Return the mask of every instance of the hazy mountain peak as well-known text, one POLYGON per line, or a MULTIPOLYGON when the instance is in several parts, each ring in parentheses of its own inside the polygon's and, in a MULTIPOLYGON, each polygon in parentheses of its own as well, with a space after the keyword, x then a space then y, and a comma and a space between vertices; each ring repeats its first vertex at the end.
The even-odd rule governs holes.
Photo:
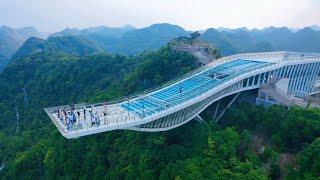
POLYGON ((26 27, 24 27, 16 29, 17 32, 26 39, 28 39, 30 37, 42 37, 41 33, 37 31, 34 27, 30 26, 26 27))
POLYGON ((130 29, 131 30, 136 29, 136 27, 132 25, 128 24, 125 25, 121 27, 124 29, 130 29))
POLYGON ((0 27, 0 31, 8 33, 17 33, 14 31, 16 30, 8 26, 4 25, 0 27))
POLYGON ((241 28, 237 28, 237 30, 247 31, 251 31, 246 27, 239 27, 241 28))
POLYGON ((302 29, 297 32, 298 33, 312 33, 317 32, 312 28, 310 27, 306 27, 302 29))
POLYGON ((210 32, 219 32, 219 30, 214 28, 210 28, 208 29, 203 33, 210 32))
POLYGON ((23 45, 16 53, 13 57, 15 58, 18 57, 35 54, 36 53, 43 52, 55 54, 59 54, 61 53, 75 55, 83 55, 94 54, 100 52, 100 49, 92 42, 86 39, 81 37, 71 36, 60 36, 56 37, 51 37, 45 40, 39 38, 33 37, 28 39, 23 45))
POLYGON ((308 27, 310 27, 310 28, 316 31, 320 31, 320 26, 316 25, 312 25, 308 27))
POLYGON ((287 27, 277 27, 271 26, 267 28, 262 29, 264 30, 263 31, 270 33, 285 33, 290 34, 293 32, 287 27))
POLYGON ((220 27, 216 29, 219 30, 217 31, 224 32, 235 33, 241 31, 248 31, 246 32, 251 31, 246 27, 242 27, 233 29, 231 28, 220 27))
POLYGON ((167 28, 174 28, 184 30, 184 28, 180 27, 180 26, 168 23, 156 23, 158 24, 154 24, 146 28, 160 28, 158 29, 167 28))
POLYGON ((3 29, 14 29, 6 25, 2 25, 0 28, 3 29))
POLYGON ((37 29, 32 26, 27 26, 25 27, 15 29, 18 31, 31 31, 38 32, 37 29))
POLYGON ((65 28, 62 32, 68 33, 72 33, 77 32, 80 30, 76 28, 65 28))
POLYGON ((102 40, 105 38, 118 38, 125 33, 131 30, 133 30, 134 27, 133 26, 117 27, 110 27, 103 25, 99 25, 101 26, 91 27, 80 30, 76 28, 67 28, 59 32, 54 33, 49 36, 50 39, 50 37, 67 36, 83 36, 96 39, 96 38, 100 38, 102 40))
POLYGON ((41 37, 41 34, 33 27, 29 27, 17 28, 17 29, 9 27, 9 26, 4 25, 0 27, 0 71, 8 63, 9 63, 11 57, 16 51, 24 42, 26 40, 30 37, 34 36, 41 37))
POLYGON ((78 35, 80 32, 81 31, 76 28, 66 28, 62 30, 62 31, 54 33, 48 36, 50 37, 47 38, 62 36, 71 36, 78 35))

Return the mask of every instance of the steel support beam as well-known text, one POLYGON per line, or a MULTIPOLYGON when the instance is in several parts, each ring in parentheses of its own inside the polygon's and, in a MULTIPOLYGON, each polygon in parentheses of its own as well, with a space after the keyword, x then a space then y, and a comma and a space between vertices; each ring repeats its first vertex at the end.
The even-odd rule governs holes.
POLYGON ((205 123, 205 120, 199 115, 198 115, 194 118, 197 122, 201 123, 205 123))
POLYGON ((223 110, 215 121, 218 122, 226 111, 234 102, 238 97, 239 96, 241 92, 240 92, 238 93, 237 93, 229 103, 223 110))
POLYGON ((220 99, 217 103, 214 114, 213 118, 215 121, 219 110, 220 102, 221 101, 220 99))

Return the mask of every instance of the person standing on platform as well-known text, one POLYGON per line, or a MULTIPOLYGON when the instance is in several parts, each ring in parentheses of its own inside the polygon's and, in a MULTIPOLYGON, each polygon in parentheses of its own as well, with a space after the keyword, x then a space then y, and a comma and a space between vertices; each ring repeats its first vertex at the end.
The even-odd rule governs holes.
POLYGON ((96 111, 95 114, 95 120, 96 126, 99 126, 100 124, 100 119, 98 113, 98 111, 96 111))
POLYGON ((57 116, 60 120, 60 110, 59 109, 55 110, 57 111, 57 116))
POLYGON ((103 117, 104 121, 104 126, 106 123, 106 119, 107 113, 107 109, 105 108, 103 112, 104 119, 103 117))
POLYGON ((92 110, 89 110, 90 116, 91 126, 95 125, 94 116, 92 110))
POLYGON ((72 129, 73 123, 73 117, 69 111, 67 117, 66 115, 67 123, 67 129, 70 131, 72 129))
POLYGON ((80 119, 80 111, 77 111, 77 117, 79 121, 80 119))

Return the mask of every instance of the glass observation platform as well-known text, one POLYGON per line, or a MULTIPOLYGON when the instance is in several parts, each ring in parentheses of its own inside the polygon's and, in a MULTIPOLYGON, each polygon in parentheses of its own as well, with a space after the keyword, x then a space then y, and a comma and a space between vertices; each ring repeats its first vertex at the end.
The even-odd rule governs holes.
POLYGON ((191 99, 196 97, 203 93, 228 80, 231 75, 234 76, 248 70, 259 68, 267 65, 271 63, 260 61, 241 59, 236 59, 236 60, 224 63, 214 67, 208 69, 192 77, 168 87, 149 94, 143 97, 127 102, 121 104, 120 106, 124 109, 142 118, 149 116, 155 113, 166 109, 170 107, 191 99))

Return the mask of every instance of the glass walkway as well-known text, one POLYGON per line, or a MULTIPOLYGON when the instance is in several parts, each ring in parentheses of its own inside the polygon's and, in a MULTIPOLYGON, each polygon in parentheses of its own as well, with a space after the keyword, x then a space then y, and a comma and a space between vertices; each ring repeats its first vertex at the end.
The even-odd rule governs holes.
POLYGON ((236 60, 225 63, 214 67, 209 69, 181 82, 177 83, 173 85, 150 94, 141 98, 136 99, 130 102, 126 102, 120 105, 125 109, 143 118, 173 106, 189 100, 203 93, 228 80, 232 76, 238 75, 246 71, 250 70, 254 68, 259 68, 271 64, 267 62, 250 60, 242 59, 236 59, 236 60))

